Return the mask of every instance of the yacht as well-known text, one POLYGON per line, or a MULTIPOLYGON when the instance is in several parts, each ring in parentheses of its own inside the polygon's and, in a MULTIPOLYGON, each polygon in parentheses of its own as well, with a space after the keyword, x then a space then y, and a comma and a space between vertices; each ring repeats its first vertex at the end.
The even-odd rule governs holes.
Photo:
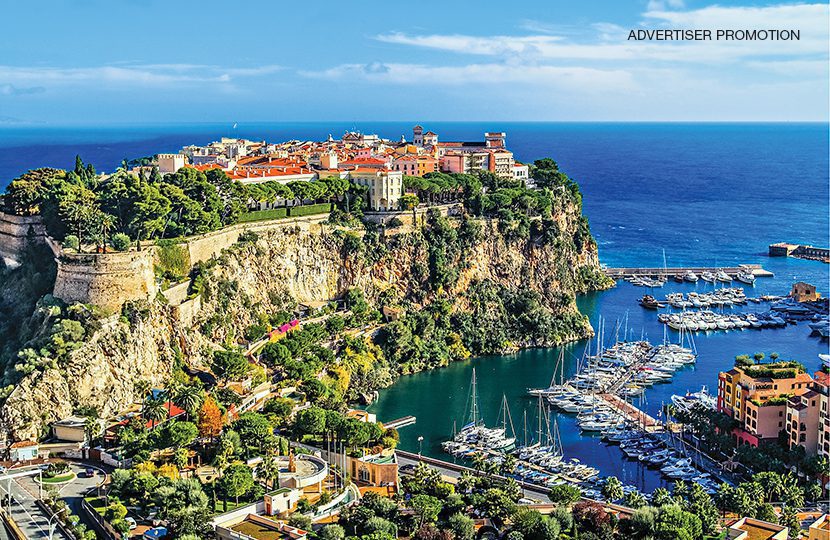
POLYGON ((683 276, 683 280, 690 282, 697 282, 699 278, 698 277, 695 273, 691 271, 687 271, 683 276))
POLYGON ((741 271, 737 273, 736 279, 741 282, 750 285, 754 285, 756 280, 755 275, 748 271, 741 271))
POLYGON ((717 274, 716 272, 716 277, 717 281, 725 283, 731 283, 732 279, 722 270, 718 270, 717 274))
POLYGON ((701 279, 706 282, 710 283, 714 283, 715 282, 717 278, 715 274, 711 272, 706 271, 701 274, 701 279))

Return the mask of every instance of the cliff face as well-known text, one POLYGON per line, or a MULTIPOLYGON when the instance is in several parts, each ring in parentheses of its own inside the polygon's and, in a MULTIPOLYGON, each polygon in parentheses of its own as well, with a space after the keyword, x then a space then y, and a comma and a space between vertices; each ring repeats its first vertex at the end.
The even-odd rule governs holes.
MULTIPOLYGON (((236 341, 246 326, 256 322, 256 315, 284 308, 292 300, 300 303, 340 298, 349 288, 359 287, 370 301, 389 294, 398 299, 417 297, 418 303, 428 303, 437 292, 430 290, 423 271, 430 265, 430 244, 419 230, 357 240, 355 233, 326 226, 317 231, 285 228, 262 232, 225 250, 211 269, 203 274, 201 308, 193 321, 185 325, 174 308, 155 299, 147 313, 131 323, 113 316, 77 350, 73 351, 61 366, 27 375, 10 395, 0 411, 3 426, 13 439, 38 438, 51 422, 71 414, 80 405, 96 407, 103 418, 127 408, 135 400, 134 383, 141 378, 155 384, 163 383, 171 372, 178 355, 188 365, 199 367, 218 344, 236 341)), ((580 247, 572 241, 579 217, 577 212, 563 213, 558 220, 562 237, 569 241, 540 243, 532 240, 512 240, 500 231, 497 222, 481 221, 479 237, 456 256, 457 278, 448 290, 441 291, 456 299, 456 307, 463 309, 463 293, 473 281, 488 280, 512 289, 521 286, 535 291, 555 313, 575 312, 574 294, 586 288, 583 272, 594 273, 599 269, 595 245, 589 236, 580 247)), ((591 334, 588 324, 570 339, 591 334)))

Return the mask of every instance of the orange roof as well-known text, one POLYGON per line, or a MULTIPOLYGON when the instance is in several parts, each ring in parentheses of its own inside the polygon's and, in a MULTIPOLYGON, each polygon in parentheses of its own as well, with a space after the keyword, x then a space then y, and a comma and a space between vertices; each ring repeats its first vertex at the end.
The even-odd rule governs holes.
POLYGON ((368 158, 353 158, 349 160, 344 161, 341 165, 382 165, 386 164, 386 160, 375 158, 370 157, 368 158))
POLYGON ((19 441, 11 444, 10 448, 23 448, 35 446, 38 446, 38 443, 34 441, 26 440, 28 441, 19 441))
POLYGON ((192 165, 185 165, 185 167, 192 168, 203 172, 208 170, 217 169, 222 169, 223 167, 216 163, 206 163, 208 164, 192 165))

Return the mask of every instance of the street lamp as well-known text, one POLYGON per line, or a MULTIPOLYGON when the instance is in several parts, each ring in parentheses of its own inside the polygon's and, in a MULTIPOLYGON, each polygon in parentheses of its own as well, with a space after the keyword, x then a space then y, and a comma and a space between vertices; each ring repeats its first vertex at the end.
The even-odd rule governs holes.
POLYGON ((48 522, 49 532, 49 540, 53 540, 53 535, 56 522, 54 524, 53 522, 60 514, 66 511, 69 507, 65 507, 58 511, 54 513, 50 518, 48 522))
POLYGON ((418 457, 420 462, 421 457, 422 447, 422 443, 424 439, 424 437, 423 436, 419 436, 417 439, 419 446, 418 457))

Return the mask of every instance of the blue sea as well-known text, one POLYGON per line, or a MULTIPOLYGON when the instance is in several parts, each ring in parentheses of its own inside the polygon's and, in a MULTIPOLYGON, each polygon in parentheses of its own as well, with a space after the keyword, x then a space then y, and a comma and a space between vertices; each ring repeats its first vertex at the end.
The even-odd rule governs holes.
MULTIPOLYGON (((550 156, 582 187, 585 211, 599 246, 601 261, 610 266, 662 266, 664 253, 668 266, 695 265, 728 266, 756 262, 776 275, 772 278, 759 278, 752 296, 787 293, 795 280, 815 283, 823 294, 830 292, 830 266, 819 262, 766 257, 768 243, 783 241, 827 246, 830 227, 828 205, 828 126, 824 124, 425 123, 444 140, 480 139, 485 131, 505 130, 508 146, 522 162, 550 156)), ((411 123, 354 123, 324 124, 199 125, 81 128, 28 127, 0 129, 0 187, 28 168, 41 166, 72 167, 76 153, 103 171, 113 170, 124 159, 177 150, 188 143, 204 144, 225 135, 259 140, 320 139, 349 130, 372 132, 391 139, 411 138, 411 123)), ((453 420, 463 423, 471 370, 476 366, 485 420, 495 422, 503 393, 508 399, 517 431, 521 431, 523 410, 528 412, 530 426, 535 425, 535 404, 525 396, 527 388, 548 385, 558 353, 557 349, 540 349, 507 356, 474 359, 440 370, 403 377, 369 408, 386 421, 414 413, 418 423, 401 430, 403 448, 418 450, 420 436, 424 453, 444 458, 439 444, 451 435, 453 420)), ((810 336, 805 324, 773 330, 732 331, 697 335, 698 363, 678 373, 671 384, 658 385, 647 391, 644 407, 654 415, 673 395, 706 386, 716 390, 717 372, 730 368, 735 355, 778 352, 784 358, 800 360, 813 370, 819 367, 817 355, 828 350, 828 344, 810 336)), ((625 336, 662 341, 664 332, 654 312, 641 309, 635 300, 647 291, 622 282, 615 289, 578 298, 581 308, 598 328, 600 315, 606 322, 606 345, 625 336)), ((608 447, 576 430, 572 417, 562 415, 559 423, 567 457, 576 457, 647 491, 663 483, 655 472, 623 459, 617 447, 608 447)), ((586 342, 566 347, 566 374, 573 372, 586 342)), ((711 289, 709 284, 671 284, 654 293, 711 289)))

